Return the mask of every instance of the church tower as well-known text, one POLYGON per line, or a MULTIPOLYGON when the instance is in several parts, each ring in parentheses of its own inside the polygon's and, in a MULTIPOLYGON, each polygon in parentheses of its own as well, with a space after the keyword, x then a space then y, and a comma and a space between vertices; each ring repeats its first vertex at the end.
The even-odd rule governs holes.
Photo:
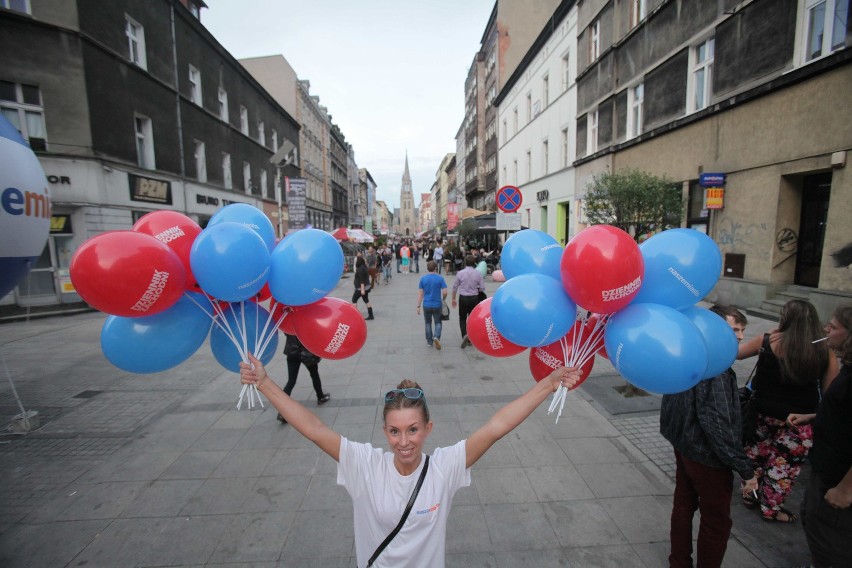
POLYGON ((416 222, 414 216, 414 201, 412 185, 409 169, 407 150, 406 152, 404 172, 402 178, 402 182, 400 200, 400 210, 399 231, 401 236, 406 237, 413 237, 415 233, 416 222))

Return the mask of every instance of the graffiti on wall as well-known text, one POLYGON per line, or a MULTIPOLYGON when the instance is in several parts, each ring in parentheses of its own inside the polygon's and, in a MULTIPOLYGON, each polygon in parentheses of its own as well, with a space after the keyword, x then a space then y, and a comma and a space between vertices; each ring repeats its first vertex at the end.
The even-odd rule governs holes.
POLYGON ((852 243, 849 243, 837 251, 830 254, 834 260, 836 267, 841 268, 845 267, 849 267, 852 263, 852 243))
POLYGON ((797 247, 798 239, 796 232, 788 228, 783 228, 776 234, 776 244, 779 250, 783 252, 795 252, 797 247))
POLYGON ((753 223, 746 225, 735 221, 731 219, 724 219, 719 225, 717 232, 717 243, 721 246, 725 246, 736 249, 751 248, 757 246, 758 242, 758 237, 767 230, 766 223, 757 224, 753 223))

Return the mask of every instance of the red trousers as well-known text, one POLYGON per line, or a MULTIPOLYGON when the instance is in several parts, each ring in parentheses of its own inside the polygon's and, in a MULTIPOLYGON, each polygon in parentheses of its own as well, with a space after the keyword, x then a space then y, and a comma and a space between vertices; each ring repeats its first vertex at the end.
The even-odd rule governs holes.
POLYGON ((697 543, 697 568, 718 568, 721 564, 725 554, 732 525, 730 514, 730 505, 732 493, 733 473, 730 469, 707 466, 688 459, 675 450, 676 464, 676 480, 670 529, 671 551, 669 558, 669 566, 673 568, 692 568, 692 521, 696 509, 700 514, 700 521, 697 543))

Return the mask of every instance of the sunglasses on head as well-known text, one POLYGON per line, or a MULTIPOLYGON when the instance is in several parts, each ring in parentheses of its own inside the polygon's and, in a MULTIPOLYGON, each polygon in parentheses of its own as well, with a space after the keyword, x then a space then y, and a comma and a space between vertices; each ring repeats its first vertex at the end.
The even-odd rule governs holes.
POLYGON ((414 400, 425 398, 423 391, 418 388, 407 388, 403 389, 395 389, 388 391, 385 395, 385 402, 387 403, 392 401, 400 395, 400 394, 409 399, 414 400))

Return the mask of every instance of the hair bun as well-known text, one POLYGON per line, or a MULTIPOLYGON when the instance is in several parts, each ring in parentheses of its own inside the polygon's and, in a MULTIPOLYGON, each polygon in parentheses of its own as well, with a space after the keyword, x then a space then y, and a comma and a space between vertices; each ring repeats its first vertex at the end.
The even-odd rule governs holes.
POLYGON ((396 388, 398 389, 413 388, 417 388, 422 390, 421 386, 416 382, 410 379, 405 379, 398 384, 396 388))

